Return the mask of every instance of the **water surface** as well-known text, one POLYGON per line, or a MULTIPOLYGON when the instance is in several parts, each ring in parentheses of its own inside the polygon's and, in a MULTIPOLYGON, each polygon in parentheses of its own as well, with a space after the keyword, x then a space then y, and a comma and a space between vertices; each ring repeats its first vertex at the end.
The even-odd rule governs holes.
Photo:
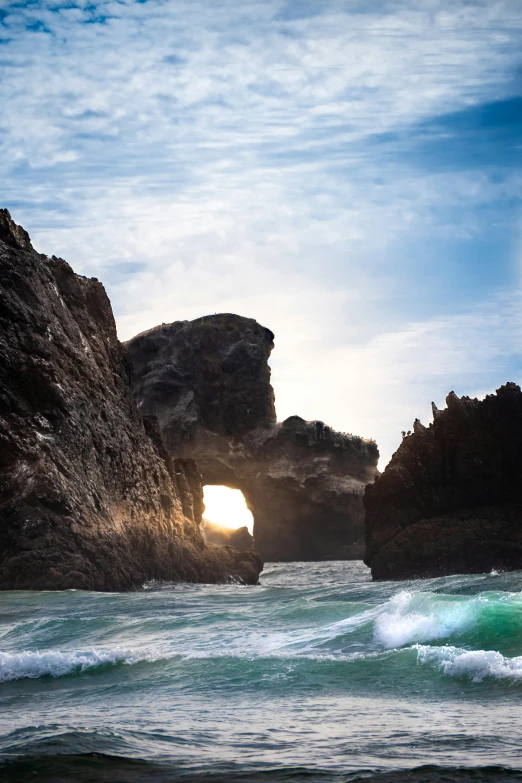
POLYGON ((0 779, 8 781, 167 781, 171 780, 350 781, 522 781, 522 572, 374 584, 362 562, 315 563, 268 564, 260 587, 222 586, 153 586, 136 593, 108 594, 80 592, 0 592, 0 779))

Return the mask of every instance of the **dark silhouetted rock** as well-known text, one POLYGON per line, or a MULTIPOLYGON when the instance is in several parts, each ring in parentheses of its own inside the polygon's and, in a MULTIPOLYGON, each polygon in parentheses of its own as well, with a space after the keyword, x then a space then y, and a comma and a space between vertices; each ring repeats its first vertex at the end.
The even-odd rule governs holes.
POLYGON ((65 261, 40 255, 33 250, 27 233, 12 221, 8 212, 0 209, 0 589, 67 589, 121 590, 136 587, 148 580, 218 582, 233 579, 255 584, 262 565, 257 553, 205 545, 199 527, 203 502, 201 478, 193 461, 173 460, 163 446, 158 425, 152 419, 140 420, 131 392, 131 365, 126 351, 118 341, 111 307, 103 286, 97 280, 77 276, 65 261))
POLYGON ((234 529, 219 525, 203 518, 201 529, 206 542, 218 545, 229 545, 241 551, 247 550, 254 547, 254 541, 253 537, 246 526, 234 529))
POLYGON ((166 446, 172 457, 195 458, 205 484, 223 485, 241 490, 254 518, 254 536, 257 549, 267 560, 308 560, 361 558, 363 554, 364 487, 377 473, 378 450, 374 442, 336 432, 319 421, 307 422, 295 415, 282 423, 276 421, 268 361, 273 345, 273 333, 253 320, 231 314, 219 314, 198 319, 159 326, 134 338, 126 344, 135 368, 135 396, 140 412, 157 417, 166 446))
POLYGON ((365 562, 371 567, 373 576, 380 579, 397 579, 522 568, 522 393, 517 385, 510 382, 482 401, 466 397, 458 398, 452 391, 447 398, 447 409, 440 411, 433 405, 434 422, 427 428, 416 422, 413 434, 406 436, 378 481, 368 486, 365 493, 366 519, 366 543, 365 562))

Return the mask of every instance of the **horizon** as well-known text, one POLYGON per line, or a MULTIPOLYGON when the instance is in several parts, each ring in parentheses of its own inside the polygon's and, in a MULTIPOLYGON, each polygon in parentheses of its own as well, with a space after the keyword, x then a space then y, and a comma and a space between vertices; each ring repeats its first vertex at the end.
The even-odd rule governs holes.
POLYGON ((29 3, 3 2, 0 9, 2 125, 2 204, 29 233, 37 251, 64 257, 78 273, 100 278, 110 297, 122 341, 159 324, 226 311, 253 318, 276 334, 270 363, 279 421, 294 414, 378 442, 381 471, 416 417, 429 424, 432 400, 442 409, 448 392, 480 398, 509 381, 521 382, 522 46, 522 17, 516 2, 340 2, 191 2, 155 0, 95 3, 34 0, 29 3))

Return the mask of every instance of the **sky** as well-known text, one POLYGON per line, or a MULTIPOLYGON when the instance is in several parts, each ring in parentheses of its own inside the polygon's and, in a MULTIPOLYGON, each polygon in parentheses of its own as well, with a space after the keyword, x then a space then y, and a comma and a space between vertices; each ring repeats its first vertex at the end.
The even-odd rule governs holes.
POLYGON ((296 414, 378 442, 382 469, 415 418, 430 422, 432 399, 442 408, 448 391, 480 397, 508 381, 522 381, 522 7, 519 0, 125 0, 105 2, 93 0, 0 0, 0 202, 29 233, 38 251, 66 258, 77 272, 101 279, 110 295, 122 341, 156 324, 227 311, 254 318, 276 333, 271 363, 279 419, 296 414))

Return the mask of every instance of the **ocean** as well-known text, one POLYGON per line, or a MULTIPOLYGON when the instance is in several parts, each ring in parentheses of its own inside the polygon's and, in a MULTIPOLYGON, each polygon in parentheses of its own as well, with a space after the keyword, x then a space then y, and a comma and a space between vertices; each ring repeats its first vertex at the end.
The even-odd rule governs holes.
POLYGON ((413 783, 443 781, 522 781, 522 571, 399 582, 372 582, 367 568, 360 562, 267 564, 259 586, 151 585, 130 594, 76 592, 0 592, 0 781, 97 781, 155 783, 161 781, 252 781, 413 783))

